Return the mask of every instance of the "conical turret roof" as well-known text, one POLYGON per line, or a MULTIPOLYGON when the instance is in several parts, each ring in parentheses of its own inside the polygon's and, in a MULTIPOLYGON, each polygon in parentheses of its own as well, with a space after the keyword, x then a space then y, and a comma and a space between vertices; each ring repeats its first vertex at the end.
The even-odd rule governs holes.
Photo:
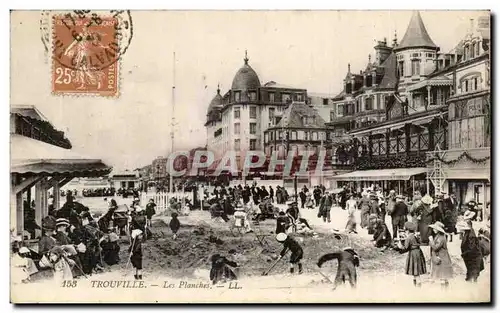
POLYGON ((428 33, 426 29, 423 21, 419 12, 418 11, 414 11, 405 34, 399 45, 397 46, 396 50, 399 50, 407 48, 416 47, 437 48, 437 45, 433 42, 428 33))

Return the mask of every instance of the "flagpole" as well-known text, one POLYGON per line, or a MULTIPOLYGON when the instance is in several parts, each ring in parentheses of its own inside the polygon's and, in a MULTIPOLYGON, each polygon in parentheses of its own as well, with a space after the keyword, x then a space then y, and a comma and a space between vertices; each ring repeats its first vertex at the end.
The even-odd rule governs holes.
MULTIPOLYGON (((174 151, 174 138, 175 116, 175 65, 176 61, 175 56, 176 58, 175 51, 173 53, 173 74, 172 95, 172 99, 171 104, 172 110, 171 115, 171 134, 170 132, 171 138, 171 155, 173 155, 174 151)), ((169 174, 169 192, 173 192, 173 178, 170 172, 169 174)), ((172 164, 173 166, 173 162, 172 160, 172 164)))

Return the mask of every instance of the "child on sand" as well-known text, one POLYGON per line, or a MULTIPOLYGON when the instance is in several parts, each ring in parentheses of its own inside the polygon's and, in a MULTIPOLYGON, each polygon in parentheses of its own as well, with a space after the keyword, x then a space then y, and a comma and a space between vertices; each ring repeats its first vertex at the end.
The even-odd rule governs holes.
POLYGON ((132 266, 136 269, 136 273, 133 277, 137 280, 142 280, 142 237, 143 232, 139 229, 134 229, 131 234, 132 240, 132 244, 129 248, 130 255, 130 259, 132 266))
POLYGON ((413 276, 413 284, 417 287, 421 287, 420 275, 426 274, 426 266, 424 254, 420 248, 420 242, 419 238, 414 235, 417 229, 417 225, 412 222, 406 222, 404 227, 407 232, 407 236, 404 242, 404 246, 401 242, 398 242, 398 247, 401 253, 409 252, 406 261, 405 274, 413 276))
POLYGON ((303 250, 299 243, 291 237, 284 233, 279 233, 276 237, 277 241, 283 244, 283 249, 280 254, 282 258, 287 252, 289 250, 291 251, 290 262, 290 273, 293 274, 294 272, 295 264, 299 265, 298 266, 298 274, 302 274, 303 270, 301 260, 303 257, 303 250))
POLYGON ((181 225, 179 220, 178 219, 178 214, 174 212, 171 215, 172 218, 169 224, 170 228, 172 231, 174 241, 177 237, 177 233, 180 228, 181 225))

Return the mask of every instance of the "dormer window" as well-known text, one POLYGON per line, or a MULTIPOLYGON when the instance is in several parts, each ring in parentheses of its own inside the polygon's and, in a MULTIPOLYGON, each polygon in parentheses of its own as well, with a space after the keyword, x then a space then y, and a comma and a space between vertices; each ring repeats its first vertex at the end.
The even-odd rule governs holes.
POLYGON ((255 91, 251 91, 250 93, 249 91, 249 95, 250 101, 256 101, 257 99, 257 93, 255 91))
POLYGON ((241 98, 241 94, 240 91, 235 91, 234 94, 234 101, 236 102, 240 102, 241 98))
POLYGON ((346 86, 346 94, 351 94, 352 92, 352 85, 351 83, 347 83, 346 86))

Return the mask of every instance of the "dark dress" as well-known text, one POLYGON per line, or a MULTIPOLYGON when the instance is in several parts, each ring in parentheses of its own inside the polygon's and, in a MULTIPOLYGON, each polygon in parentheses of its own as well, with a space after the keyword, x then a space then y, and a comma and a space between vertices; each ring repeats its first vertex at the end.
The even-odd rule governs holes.
POLYGON ((130 260, 134 268, 141 270, 142 268, 142 244, 140 240, 138 240, 134 239, 133 246, 132 244, 129 248, 129 252, 132 253, 130 260))
POLYGON ((368 223, 370 212, 369 198, 364 197, 360 200, 361 218, 360 224, 361 228, 364 228, 368 226, 368 223))
POLYGON ((378 248, 386 247, 390 247, 392 240, 391 234, 386 224, 385 223, 381 223, 376 226, 374 236, 373 234, 373 238, 375 241, 375 246, 378 248))
POLYGON ((426 263, 424 255, 420 248, 420 244, 419 240, 414 233, 410 233, 404 242, 404 248, 399 252, 403 253, 408 252, 408 255, 406 261, 405 273, 408 275, 417 276, 422 275, 427 273, 426 267, 426 263))
POLYGON ((462 257, 466 266, 467 271, 466 276, 466 281, 477 281, 478 278, 481 271, 484 270, 484 263, 480 245, 479 241, 474 232, 475 231, 471 229, 464 232, 463 241, 462 239, 461 247, 462 257))
POLYGON ((180 228, 180 223, 178 219, 173 217, 169 223, 170 228, 174 234, 176 234, 180 228))

